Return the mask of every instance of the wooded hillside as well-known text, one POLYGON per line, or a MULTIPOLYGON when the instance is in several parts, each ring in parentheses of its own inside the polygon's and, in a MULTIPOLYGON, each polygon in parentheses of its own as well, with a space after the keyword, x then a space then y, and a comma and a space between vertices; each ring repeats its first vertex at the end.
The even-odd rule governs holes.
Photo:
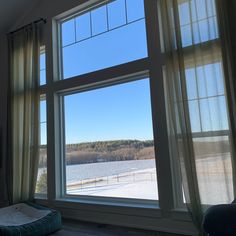
MULTIPOLYGON (((66 161, 67 165, 91 163, 111 161, 136 160, 154 159, 154 148, 153 141, 149 140, 145 141, 133 140, 117 140, 115 141, 105 141, 91 142, 75 144, 70 144, 66 145, 66 161)), ((206 141, 206 142, 194 140, 193 144, 196 156, 196 158, 205 158, 222 152, 225 153, 229 152, 229 145, 228 140, 224 140, 212 141, 206 141)), ((46 167, 46 146, 41 146, 40 153, 40 158, 39 167, 46 167)))
MULTIPOLYGON (((154 159, 154 152, 153 141, 149 140, 148 141, 130 140, 117 140, 115 141, 105 141, 91 142, 75 144, 70 144, 66 145, 66 162, 68 165, 75 164, 94 163, 99 162, 114 161, 129 160, 154 159)), ((46 147, 42 146, 40 151, 41 155, 39 166, 42 167, 45 165, 46 157, 46 147)))

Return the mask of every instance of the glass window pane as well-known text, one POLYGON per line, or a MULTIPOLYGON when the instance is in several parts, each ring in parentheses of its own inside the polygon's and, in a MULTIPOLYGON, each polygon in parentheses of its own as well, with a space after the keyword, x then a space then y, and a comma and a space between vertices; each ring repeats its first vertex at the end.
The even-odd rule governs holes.
POLYGON ((143 20, 134 23, 105 33, 100 35, 70 46, 63 48, 63 65, 64 79, 90 72, 121 64, 124 63, 142 58, 147 56, 146 35, 145 22, 143 20))
POLYGON ((214 63, 212 64, 207 64, 202 66, 198 66, 196 71, 197 73, 197 77, 199 96, 201 98, 213 96, 220 95, 224 94, 224 86, 223 75, 221 65, 221 63, 214 63))
POLYGON ((45 70, 46 68, 46 60, 45 56, 46 58, 45 52, 41 52, 43 53, 40 53, 40 70, 45 70))
POLYGON ((46 122, 46 101, 44 100, 40 102, 40 123, 46 122))
POLYGON ((42 123, 40 125, 40 141, 41 145, 46 145, 47 141, 47 126, 46 122, 42 123))
POLYGON ((186 26, 181 27, 181 36, 182 46, 184 47, 192 45, 192 36, 191 29, 190 25, 186 25, 186 26))
POLYGON ((156 173, 154 153, 149 84, 149 79, 141 80, 80 93, 64 96, 66 156, 66 178, 67 194, 111 197, 145 199, 158 199, 156 173))
POLYGON ((206 0, 207 8, 207 10, 208 16, 212 16, 216 15, 215 0, 206 0))
POLYGON ((194 4, 196 9, 197 15, 197 19, 200 20, 204 19, 208 16, 206 0, 193 0, 194 2, 194 4))
MULTIPOLYGON (((64 47, 65 43, 62 43, 62 59, 63 73, 62 77, 65 79, 87 73, 136 60, 147 57, 146 32, 145 20, 143 18, 131 23, 126 23, 125 6, 125 0, 116 0, 77 17, 66 22, 62 23, 62 29, 67 28, 67 31, 73 31, 73 33, 69 33, 69 35, 75 35, 74 22, 76 20, 77 28, 76 32, 78 41, 64 47), (68 24, 71 23, 71 28, 69 29, 68 24), (92 36, 90 32, 92 26, 92 36), (90 13, 92 22, 90 22, 90 13), (110 29, 107 28, 109 23, 110 29), (63 24, 67 24, 65 28, 63 24), (80 24, 82 29, 80 31, 80 24)), ((64 38, 64 34, 68 33, 68 32, 62 30, 62 41, 64 38)), ((129 4, 134 4, 136 9, 136 5, 132 0, 129 4)), ((137 5, 144 2, 137 1, 137 5)), ((65 40, 68 38, 65 34, 65 40)))
POLYGON ((46 59, 45 48, 44 46, 40 48, 40 61, 39 59, 40 67, 40 85, 42 85, 46 84, 46 59))
POLYGON ((222 64, 220 63, 216 63, 212 64, 214 65, 215 74, 217 86, 217 90, 219 96, 220 95, 224 94, 224 77, 222 69, 222 64))
POLYGON ((189 69, 186 69, 185 71, 186 81, 187 89, 187 93, 188 99, 196 99, 198 97, 197 90, 197 85, 195 73, 195 69, 193 68, 189 69))
POLYGON ((202 203, 211 205, 227 203, 231 202, 233 198, 234 200, 233 194, 232 171, 232 167, 230 149, 230 142, 228 136, 209 136, 211 137, 198 138, 194 138, 193 142, 195 154, 198 183, 201 200, 202 203))
POLYGON ((37 178, 36 189, 35 193, 38 194, 46 194, 47 192, 47 132, 46 113, 46 100, 41 100, 40 103, 40 122, 39 126, 40 130, 40 138, 39 157, 39 161, 38 174, 37 178))
POLYGON ((120 26, 126 24, 126 15, 125 0, 117 0, 108 4, 108 15, 109 29, 112 29, 120 26))
POLYGON ((198 66, 196 69, 197 78, 198 90, 199 94, 199 98, 202 98, 207 97, 207 93, 206 78, 206 74, 204 66, 198 66))
POLYGON ((217 77, 216 73, 215 66, 214 64, 209 64, 204 66, 206 77, 206 84, 205 84, 207 91, 207 96, 214 96, 219 95, 218 92, 218 84, 217 77))
POLYGON ((107 31, 108 27, 107 14, 106 5, 101 7, 94 9, 96 10, 91 11, 92 23, 92 35, 96 35, 101 33, 107 31))
POLYGON ((40 73, 40 85, 42 85, 46 84, 46 70, 41 70, 40 73))
POLYGON ((209 31, 210 37, 208 38, 213 39, 218 38, 219 36, 218 32, 217 21, 216 17, 211 17, 213 18, 209 18, 208 25, 209 23, 209 29, 210 33, 209 31))
POLYGON ((192 35, 193 38, 194 44, 197 44, 201 42, 199 28, 199 26, 198 21, 197 23, 193 23, 192 26, 192 32, 193 30, 192 35))
POLYGON ((198 101, 193 100, 195 101, 190 101, 188 102, 189 108, 190 117, 191 131, 194 132, 201 132, 201 125, 200 121, 199 106, 198 101))
POLYGON ((91 28, 90 13, 86 13, 86 14, 81 15, 76 18, 76 40, 78 41, 83 40, 87 38, 91 37, 91 28))
POLYGON ((179 0, 179 8, 178 6, 179 14, 179 19, 181 28, 182 46, 184 47, 192 45, 193 43, 196 44, 201 43, 218 38, 219 37, 218 33, 216 15, 215 5, 214 0, 193 0, 185 1, 179 0))
POLYGON ((183 25, 190 24, 190 9, 189 2, 187 1, 185 2, 181 4, 180 3, 178 8, 179 12, 179 17, 181 27, 183 25))
POLYGON ((47 194, 47 149, 46 145, 41 145, 39 155, 39 164, 37 180, 36 187, 36 191, 34 191, 38 194, 47 194))
POLYGON ((202 127, 203 131, 209 131, 226 130, 228 129, 228 125, 227 114, 226 105, 224 96, 219 96, 221 97, 216 97, 205 99, 201 99, 200 102, 201 115, 202 127))
POLYGON ((140 19, 144 18, 145 15, 144 10, 144 1, 142 0, 126 0, 127 8, 127 14, 128 22, 130 22, 140 19))
MULTIPOLYGON (((195 22, 196 20, 197 22, 197 14, 196 9, 195 0, 191 0, 190 3, 191 18, 191 21, 195 22)), ((182 13, 183 12, 179 13, 182 14, 182 13)), ((181 1, 180 4, 181 6, 181 1)))
POLYGON ((69 20, 65 22, 63 22, 61 30, 62 40, 62 45, 63 47, 69 45, 73 43, 75 43, 75 21, 76 20, 72 19, 70 20, 69 20))

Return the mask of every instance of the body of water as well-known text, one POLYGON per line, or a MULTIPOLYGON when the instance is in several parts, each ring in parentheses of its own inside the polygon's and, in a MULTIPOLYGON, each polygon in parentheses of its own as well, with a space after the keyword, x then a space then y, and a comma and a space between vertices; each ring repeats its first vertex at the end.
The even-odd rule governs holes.
MULTIPOLYGON (((156 160, 153 159, 149 160, 141 160, 121 161, 107 162, 95 163, 83 164, 71 165, 67 165, 66 168, 66 176, 67 184, 80 181, 80 180, 97 178, 98 177, 102 177, 122 174, 123 173, 155 168, 155 161, 156 160)), ((39 175, 43 172, 43 168, 42 168, 40 169, 39 170, 39 175)))

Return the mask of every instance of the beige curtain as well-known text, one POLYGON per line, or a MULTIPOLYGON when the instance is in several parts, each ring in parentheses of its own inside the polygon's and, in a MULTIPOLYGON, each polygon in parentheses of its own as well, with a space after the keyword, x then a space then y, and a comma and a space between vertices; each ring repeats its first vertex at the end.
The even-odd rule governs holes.
POLYGON ((165 76, 166 97, 168 110, 169 136, 172 149, 172 156, 174 164, 178 160, 182 175, 182 185, 184 192, 184 201, 200 234, 205 234, 201 230, 202 219, 205 208, 210 205, 230 202, 234 199, 233 188, 232 160, 234 155, 231 146, 232 140, 231 131, 228 113, 226 82, 224 74, 222 56, 222 43, 220 39, 217 17, 215 0, 163 0, 161 3, 161 8, 165 51, 167 58, 166 66, 164 70, 165 76))
POLYGON ((11 150, 10 157, 12 168, 12 191, 11 193, 12 203, 14 203, 31 200, 33 199, 37 175, 38 159, 38 139, 39 111, 38 113, 39 101, 38 85, 39 77, 39 32, 36 26, 32 24, 17 32, 9 35, 8 41, 9 45, 10 89, 10 148, 11 150))
POLYGON ((218 15, 219 29, 220 37, 222 48, 223 61, 224 69, 225 81, 225 85, 227 93, 227 98, 229 110, 229 117, 231 129, 230 130, 231 149, 232 155, 233 180, 234 187, 234 196, 236 196, 236 80, 235 82, 236 74, 236 46, 235 42, 236 38, 235 29, 235 22, 236 18, 235 14, 236 10, 236 2, 231 0, 227 1, 220 0, 216 0, 217 11, 218 15))

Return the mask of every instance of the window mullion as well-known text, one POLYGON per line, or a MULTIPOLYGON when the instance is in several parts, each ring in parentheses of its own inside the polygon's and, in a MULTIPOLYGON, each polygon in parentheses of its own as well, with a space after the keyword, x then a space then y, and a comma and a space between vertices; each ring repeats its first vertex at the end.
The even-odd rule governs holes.
POLYGON ((58 75, 55 65, 57 64, 57 57, 54 52, 57 52, 57 48, 54 48, 55 43, 53 40, 57 39, 57 35, 56 28, 53 22, 48 22, 46 30, 48 36, 45 43, 47 48, 46 53, 46 68, 47 68, 46 72, 47 84, 45 86, 47 105, 47 147, 48 145, 47 154, 48 158, 47 159, 48 173, 47 177, 48 187, 48 200, 52 201, 61 196, 62 187, 61 182, 61 173, 59 173, 62 168, 58 168, 60 165, 60 158, 55 158, 60 156, 60 149, 55 147, 60 147, 59 142, 59 135, 55 132, 59 132, 58 128, 60 124, 58 117, 59 103, 57 96, 52 89, 53 85, 55 79, 58 75))
POLYGON ((167 121, 165 105, 164 83, 162 67, 163 67, 163 56, 161 48, 160 28, 158 20, 158 0, 145 0, 145 5, 146 23, 147 33, 148 51, 150 62, 150 77, 151 95, 152 109, 153 119, 154 139, 156 158, 158 183, 159 199, 160 207, 165 215, 169 214, 169 213, 174 207, 173 188, 171 170, 171 163, 168 145, 167 121))

